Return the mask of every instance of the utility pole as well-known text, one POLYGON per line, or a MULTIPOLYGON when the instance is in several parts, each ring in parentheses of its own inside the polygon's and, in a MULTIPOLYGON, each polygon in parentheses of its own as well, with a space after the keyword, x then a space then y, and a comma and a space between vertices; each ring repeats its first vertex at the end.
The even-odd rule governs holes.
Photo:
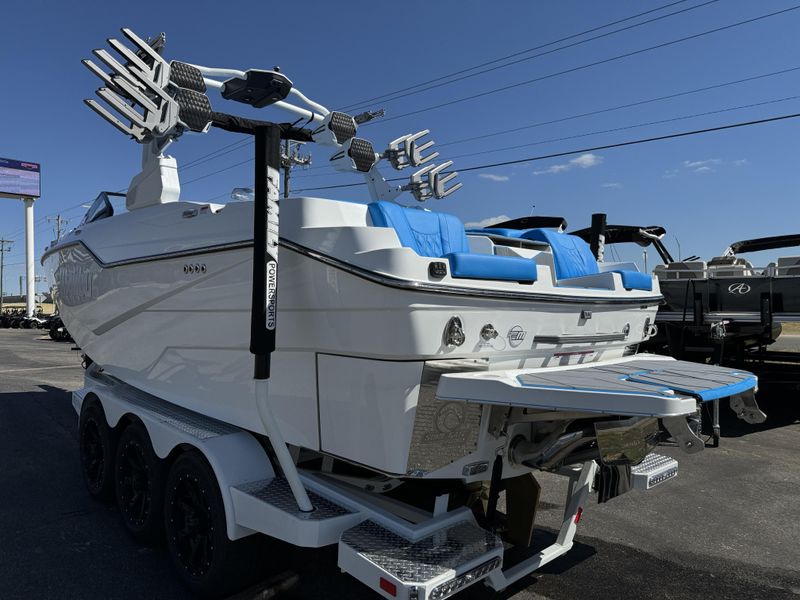
POLYGON ((299 152, 299 143, 292 144, 290 140, 284 140, 284 146, 281 155, 281 166, 283 169, 283 198, 289 198, 291 169, 295 166, 299 166, 306 167, 311 164, 311 155, 305 155, 301 156, 299 152))
POLYGON ((62 218, 60 214, 59 214, 54 217, 47 217, 47 222, 54 222, 55 224, 56 241, 60 240, 62 229, 62 225, 66 225, 69 221, 69 219, 62 218))
POLYGON ((10 251, 11 247, 10 245, 13 244, 13 240, 0 239, 0 313, 2 313, 3 307, 3 297, 4 293, 3 289, 4 275, 4 257, 5 253, 10 251))

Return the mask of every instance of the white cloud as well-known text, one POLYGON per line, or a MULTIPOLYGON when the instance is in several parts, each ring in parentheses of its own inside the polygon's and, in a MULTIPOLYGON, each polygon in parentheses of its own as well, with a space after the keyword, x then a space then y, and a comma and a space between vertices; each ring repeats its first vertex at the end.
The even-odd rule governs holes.
POLYGON ((548 169, 533 171, 534 175, 555 174, 569 170, 570 166, 566 164, 556 164, 558 165, 553 165, 547 168, 548 169))
POLYGON ((474 222, 468 222, 463 225, 467 228, 480 228, 487 227, 496 223, 507 221, 511 219, 511 217, 504 215, 498 215, 496 216, 490 217, 474 222))
MULTIPOLYGON (((732 160, 717 158, 710 158, 699 160, 684 160, 682 164, 683 170, 690 171, 696 173, 708 173, 715 172, 718 167, 724 167, 729 166, 740 167, 748 164, 747 159, 738 159, 732 160)), ((682 169, 672 169, 667 171, 661 176, 665 178, 673 178, 678 176, 682 169)))
POLYGON ((568 171, 574 167, 587 168, 597 166, 603 162, 603 157, 592 153, 586 153, 572 159, 567 163, 552 165, 546 169, 534 171, 533 175, 556 174, 568 171))
POLYGON ((510 177, 508 176, 499 175, 488 173, 482 173, 477 176, 482 178, 490 180, 494 182, 504 182, 509 181, 510 177))
POLYGON ((621 188, 623 187, 621 183, 615 182, 610 182, 606 183, 602 183, 599 187, 606 188, 612 188, 616 189, 621 188))
POLYGON ((587 168, 599 165, 603 162, 603 157, 592 153, 587 153, 579 156, 571 160, 569 164, 578 166, 582 168, 587 168))
POLYGON ((709 169, 712 165, 716 166, 722 164, 723 160, 716 158, 710 159, 691 161, 685 160, 683 164, 685 168, 692 170, 696 170, 703 167, 708 167, 709 169))

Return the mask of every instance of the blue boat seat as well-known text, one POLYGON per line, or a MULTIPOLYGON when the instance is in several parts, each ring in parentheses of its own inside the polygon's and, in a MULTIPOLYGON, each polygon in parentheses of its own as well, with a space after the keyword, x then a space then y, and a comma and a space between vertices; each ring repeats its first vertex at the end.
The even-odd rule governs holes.
POLYGON ((537 279, 537 272, 535 260, 518 257, 501 256, 473 253, 451 253, 442 257, 449 259, 451 275, 455 278, 488 279, 496 279, 530 283, 537 279))
POLYGON ((467 229, 467 233, 487 234, 515 238, 520 238, 525 231, 528 231, 524 229, 492 228, 473 228, 467 229))
MULTIPOLYGON (((557 280, 593 275, 600 273, 599 266, 588 244, 579 237, 546 229, 530 229, 522 232, 521 238, 548 243, 551 247, 555 268, 557 280)), ((624 289, 652 290, 652 278, 647 274, 636 271, 619 269, 605 272, 615 272, 621 274, 624 289)))
POLYGON ((390 227, 394 229, 402 246, 412 249, 419 256, 447 259, 450 265, 450 274, 455 278, 502 280, 531 283, 537 280, 536 261, 519 257, 510 257, 471 253, 463 224, 457 217, 445 213, 431 212, 403 207, 390 202, 379 201, 368 204, 368 209, 373 225, 379 227, 390 227))
POLYGON ((649 274, 631 270, 616 269, 609 272, 619 273, 622 279, 623 285, 626 289, 635 289, 648 291, 652 291, 652 278, 649 274))

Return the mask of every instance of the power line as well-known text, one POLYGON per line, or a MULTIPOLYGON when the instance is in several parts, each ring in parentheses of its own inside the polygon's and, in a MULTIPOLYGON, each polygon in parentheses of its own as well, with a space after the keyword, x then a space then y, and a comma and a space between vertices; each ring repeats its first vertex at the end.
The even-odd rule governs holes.
POLYGON ((482 63, 425 81, 374 97, 357 102, 352 102, 340 110, 345 110, 368 103, 382 100, 387 97, 437 82, 444 79, 461 75, 470 71, 494 64, 566 41, 627 21, 683 3, 689 0, 679 0, 621 19, 611 22, 537 46, 482 63))
MULTIPOLYGON (((501 152, 557 142, 570 140, 608 133, 623 131, 649 126, 674 122, 711 115, 718 114, 795 100, 800 99, 800 94, 761 102, 730 107, 664 119, 650 121, 602 130, 598 130, 567 136, 546 139, 532 142, 456 155, 448 158, 456 159, 501 152)), ((309 177, 331 177, 331 173, 306 176, 309 177)))
POLYGON ((252 141, 248 137, 222 147, 217 150, 197 158, 179 167, 181 171, 185 171, 213 160, 215 160, 227 154, 237 151, 246 146, 252 141))
POLYGON ((685 96, 775 76, 800 70, 800 65, 782 70, 722 83, 647 99, 606 108, 535 123, 514 128, 437 144, 437 147, 444 147, 506 134, 553 124, 561 123, 580 118, 602 114, 685 96))
MULTIPOLYGON (((701 129, 663 135, 610 144, 596 146, 573 150, 512 160, 498 162, 457 169, 459 172, 467 172, 556 158, 597 151, 649 143, 716 132, 796 118, 800 117, 800 113, 789 114, 701 129)), ((298 189, 296 192, 312 191, 343 188, 360 186, 366 183, 357 183, 298 189)), ((388 181, 400 181, 406 178, 393 178, 388 181)))
MULTIPOLYGON (((608 37, 652 23, 716 3, 720 0, 708 0, 698 5, 685 8, 634 24, 630 25, 575 42, 526 57, 520 58, 504 64, 495 66, 472 73, 463 75, 447 81, 440 82, 396 95, 381 100, 382 104, 434 89, 481 75, 564 50, 572 48, 600 39, 608 37)), ((368 100, 353 107, 347 107, 351 110, 359 110, 371 105, 368 100)), ((549 43, 538 48, 542 48, 577 36, 570 36, 567 38, 549 43)), ((607 27, 604 26, 596 29, 607 27)))
MULTIPOLYGON (((684 3, 689 0, 680 0, 646 11, 615 21, 575 34, 541 45, 497 59, 476 66, 471 68, 453 73, 443 77, 448 77, 458 75, 477 68, 488 65, 539 49, 543 48, 587 34, 608 27, 646 15, 673 6, 684 3)), ((237 150, 244 146, 250 140, 241 140, 223 147, 211 153, 202 156, 182 166, 181 170, 185 171, 191 168, 218 158, 221 156, 237 150), (231 149, 226 152, 221 152, 227 148, 231 148, 231 149), (232 146, 237 146, 232 148, 232 146)), ((700 5, 699 5, 685 9, 644 22, 631 27, 637 27, 644 24, 670 16, 696 8, 719 1, 720 0, 710 0, 700 5)), ((245 160, 225 168, 214 173, 214 174, 245 164, 251 160, 245 160)), ((184 185, 206 178, 206 174, 203 176, 183 183, 184 185)), ((416 87, 437 81, 439 78, 416 85, 411 87, 416 87)), ((630 27, 611 32, 614 33, 630 28, 630 27)), ((357 104, 362 104, 370 100, 366 100, 357 104)), ((527 60, 534 57, 530 57, 521 60, 527 60)), ((603 37, 609 33, 597 37, 603 37)), ((537 55, 538 57, 548 53, 537 55)), ((584 40, 588 42, 592 40, 584 40)), ((212 174, 208 174, 209 177, 212 174)))
MULTIPOLYGON (((585 117, 598 115, 680 97, 771 77, 800 70, 800 65, 789 68, 745 78, 683 91, 606 108, 580 113, 498 131, 437 144, 438 148, 460 144, 518 132, 548 125, 557 124, 585 117)), ((323 174, 301 174, 296 177, 300 178, 330 176, 331 172, 323 174)), ((322 165, 307 169, 311 171, 329 167, 329 165, 322 165)))
POLYGON ((528 85, 534 83, 609 63, 703 37, 766 19, 800 9, 800 4, 789 8, 762 15, 680 38, 618 55, 545 75, 452 100, 381 119, 382 123, 449 106, 528 85))
MULTIPOLYGON (((598 130, 567 136, 542 140, 521 144, 457 155, 449 158, 454 159, 517 149, 550 143, 627 130, 648 126, 673 122, 728 112, 800 99, 800 95, 791 96, 754 103, 718 109, 663 119, 650 121, 602 130, 598 130)), ((181 185, 187 185, 223 172, 253 161, 252 157, 234 164, 185 182, 181 185)), ((322 173, 320 174, 302 174, 294 177, 298 178, 321 177, 329 177, 334 173, 322 173)), ((314 189, 330 189, 328 188, 310 188, 314 189)), ((222 194, 213 199, 226 195, 222 194)))
POLYGON ((563 141, 607 133, 611 133, 654 125, 662 124, 706 116, 768 105, 800 99, 800 95, 786 97, 748 104, 730 107, 675 117, 645 122, 613 128, 554 138, 499 148, 479 151, 452 156, 448 158, 456 159, 511 150, 556 142, 563 141))

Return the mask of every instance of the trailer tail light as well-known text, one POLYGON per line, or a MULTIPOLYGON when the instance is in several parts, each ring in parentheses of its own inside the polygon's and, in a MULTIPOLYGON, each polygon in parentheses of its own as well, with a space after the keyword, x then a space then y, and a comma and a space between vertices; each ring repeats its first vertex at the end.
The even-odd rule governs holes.
POLYGON ((389 594, 395 598, 397 594, 397 589, 395 584, 386 579, 381 576, 379 583, 381 589, 389 594))
POLYGON ((574 523, 577 524, 579 523, 582 515, 582 507, 579 507, 577 511, 574 519, 574 523))

